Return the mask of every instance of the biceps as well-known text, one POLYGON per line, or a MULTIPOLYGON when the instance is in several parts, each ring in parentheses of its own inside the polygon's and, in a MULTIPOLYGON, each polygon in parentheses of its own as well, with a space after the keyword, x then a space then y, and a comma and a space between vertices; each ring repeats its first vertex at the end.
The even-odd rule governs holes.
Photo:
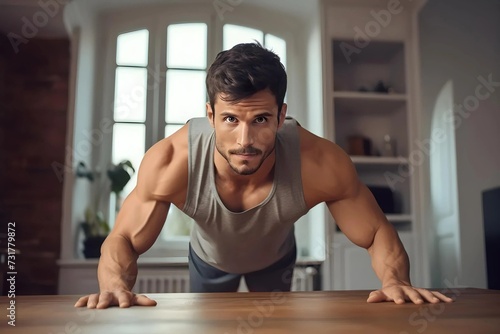
POLYGON ((360 182, 359 185, 354 193, 343 199, 327 203, 329 209, 337 225, 350 240, 357 245, 364 248, 369 248, 373 242, 375 234, 379 227, 388 222, 368 188, 360 182))
POLYGON ((118 214, 112 233, 120 234, 129 240, 136 253, 141 254, 151 247, 157 238, 164 224, 170 205, 170 203, 153 200, 142 200, 134 189, 124 202, 118 214))

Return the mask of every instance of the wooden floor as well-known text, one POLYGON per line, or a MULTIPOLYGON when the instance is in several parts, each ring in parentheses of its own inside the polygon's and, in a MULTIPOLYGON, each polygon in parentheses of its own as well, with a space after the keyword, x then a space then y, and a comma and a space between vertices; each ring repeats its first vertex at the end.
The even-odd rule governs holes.
POLYGON ((489 333, 500 334, 500 291, 472 289, 449 290, 447 294, 456 300, 450 304, 398 305, 391 303, 369 304, 365 302, 369 291, 304 292, 278 293, 150 294, 158 303, 157 307, 132 307, 128 309, 113 308, 101 310, 72 307, 78 296, 16 296, 16 327, 9 327, 6 307, 10 300, 6 297, 0 297, 2 313, 0 328, 0 333, 80 333, 105 334, 146 333, 259 334, 299 333, 304 334, 335 333, 394 333, 398 334, 421 333, 489 333))

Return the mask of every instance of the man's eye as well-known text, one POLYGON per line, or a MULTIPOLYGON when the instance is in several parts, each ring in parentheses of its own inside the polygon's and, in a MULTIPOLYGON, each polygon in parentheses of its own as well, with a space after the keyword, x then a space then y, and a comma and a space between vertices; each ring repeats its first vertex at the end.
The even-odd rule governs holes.
POLYGON ((267 120, 267 118, 265 117, 259 117, 255 119, 256 123, 265 123, 267 120))
POLYGON ((225 122, 232 123, 236 121, 236 118, 231 116, 227 116, 224 120, 225 122))

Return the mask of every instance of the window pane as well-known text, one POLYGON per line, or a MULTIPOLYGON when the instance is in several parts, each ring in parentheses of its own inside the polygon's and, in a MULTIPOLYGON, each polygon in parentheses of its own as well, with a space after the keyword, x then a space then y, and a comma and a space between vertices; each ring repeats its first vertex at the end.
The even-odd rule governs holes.
POLYGON ((266 34, 265 37, 265 47, 270 50, 271 50, 279 56, 282 64, 286 67, 286 44, 285 40, 282 39, 271 34, 266 34))
POLYGON ((144 29, 119 35, 117 39, 117 52, 116 61, 117 65, 147 66, 148 62, 148 42, 149 34, 148 30, 144 29))
POLYGON ((205 76, 205 71, 172 70, 168 70, 166 78, 166 113, 165 115, 166 123, 184 123, 191 118, 196 117, 202 117, 206 115, 205 107, 206 99, 205 76))
POLYGON ((205 69, 207 60, 207 25, 203 23, 188 23, 186 24, 177 24, 168 26, 167 35, 167 67, 186 68, 205 69))
POLYGON ((125 187, 121 195, 123 199, 128 195, 135 186, 137 181, 137 172, 145 152, 145 126, 142 124, 122 124, 118 123, 113 126, 112 161, 114 165, 124 160, 130 160, 136 172, 132 177, 125 187))
POLYGON ((135 68, 120 67, 116 68, 115 86, 114 115, 114 121, 129 121, 144 122, 146 117, 146 105, 147 83, 147 70, 144 68, 135 68))
POLYGON ((263 45, 263 32, 259 30, 242 26, 227 24, 223 26, 223 49, 225 50, 229 49, 238 44, 243 43, 253 43, 256 41, 263 45))
POLYGON ((194 224, 194 220, 185 214, 183 212, 173 205, 171 205, 169 210, 165 224, 162 230, 161 235, 162 239, 167 240, 170 238, 177 236, 189 236, 193 225, 194 224))
POLYGON ((166 125, 165 130, 165 137, 167 137, 171 135, 180 129, 184 125, 178 125, 168 124, 170 125, 166 125))

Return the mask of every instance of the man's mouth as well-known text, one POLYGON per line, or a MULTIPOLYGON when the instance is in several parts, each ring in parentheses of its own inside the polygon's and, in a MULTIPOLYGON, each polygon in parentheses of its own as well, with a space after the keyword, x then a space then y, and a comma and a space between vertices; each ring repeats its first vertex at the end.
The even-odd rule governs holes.
POLYGON ((230 151, 230 153, 234 155, 247 156, 254 156, 262 153, 261 152, 261 151, 257 149, 244 149, 246 150, 242 150, 230 151))

